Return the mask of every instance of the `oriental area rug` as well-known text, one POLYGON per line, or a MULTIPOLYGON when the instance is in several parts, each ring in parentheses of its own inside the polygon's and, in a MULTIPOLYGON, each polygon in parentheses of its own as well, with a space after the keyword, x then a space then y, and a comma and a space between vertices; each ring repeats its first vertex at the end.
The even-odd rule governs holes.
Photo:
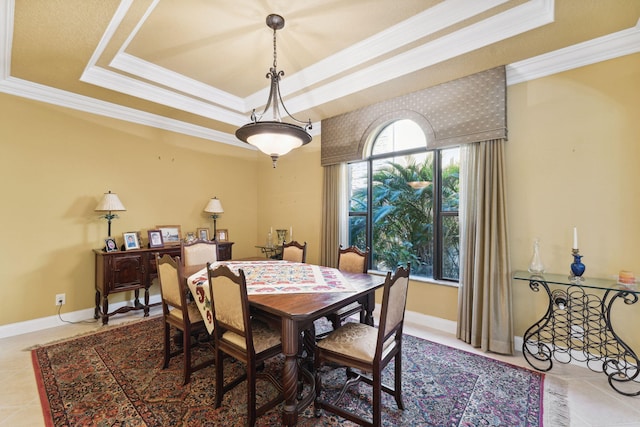
MULTIPOLYGON (((193 373, 189 384, 182 386, 182 356, 175 356, 167 369, 161 369, 163 357, 163 325, 160 316, 33 349, 32 355, 46 426, 237 426, 246 424, 246 388, 244 383, 225 395, 222 406, 214 410, 214 366, 193 373)), ((403 399, 406 410, 399 410, 391 396, 383 395, 383 426, 543 426, 546 411, 559 411, 553 426, 569 424, 565 414, 560 413, 566 406, 565 398, 560 391, 551 399, 543 399, 545 379, 543 374, 411 336, 405 335, 403 342, 403 399)), ((371 388, 364 383, 352 388, 343 396, 341 403, 360 413, 370 413, 371 388)), ((328 413, 316 419, 312 405, 299 415, 299 426, 351 426, 355 424, 328 413)), ((337 394, 345 378, 345 368, 327 369, 322 380, 328 394, 337 394)), ((280 426, 282 404, 257 419, 257 426, 280 426)), ((194 362, 212 357, 211 347, 201 345, 193 349, 194 362)), ((267 398, 276 391, 266 383, 258 381, 258 400, 267 398)), ((225 359, 225 372, 235 375, 244 368, 241 363, 225 359)), ((282 358, 275 358, 263 368, 279 375, 282 365, 282 358)), ((392 385, 393 361, 385 370, 386 382, 392 385)))

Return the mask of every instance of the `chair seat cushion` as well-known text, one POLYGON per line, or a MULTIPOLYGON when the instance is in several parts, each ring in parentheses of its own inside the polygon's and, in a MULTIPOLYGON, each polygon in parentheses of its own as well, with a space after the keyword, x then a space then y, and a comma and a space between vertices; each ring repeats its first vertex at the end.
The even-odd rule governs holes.
MULTIPOLYGON (((187 304, 187 309, 189 317, 190 323, 195 324, 193 323, 203 322, 203 319, 199 310, 195 302, 191 302, 187 304)), ((183 320, 182 311, 174 308, 175 309, 170 309, 169 314, 170 317, 174 317, 182 322, 183 320)))
MULTIPOLYGON (((281 336, 280 332, 272 329, 263 322, 252 319, 251 324, 253 339, 254 350, 256 354, 281 344, 281 336)), ((232 343, 246 350, 245 338, 231 331, 228 331, 223 334, 222 339, 232 343)))
POLYGON ((372 362, 375 355, 378 333, 378 329, 369 325, 360 323, 347 323, 332 332, 324 339, 316 343, 319 348, 346 355, 367 362, 372 362))

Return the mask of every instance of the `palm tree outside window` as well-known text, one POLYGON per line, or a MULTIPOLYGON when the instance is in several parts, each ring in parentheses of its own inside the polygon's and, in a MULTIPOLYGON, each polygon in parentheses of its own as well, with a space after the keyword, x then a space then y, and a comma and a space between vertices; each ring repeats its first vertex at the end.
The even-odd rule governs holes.
POLYGON ((348 226, 349 244, 371 248, 370 265, 373 270, 387 271, 395 269, 397 265, 411 262, 412 276, 440 280, 459 281, 459 223, 458 216, 460 151, 458 147, 428 150, 424 131, 412 120, 398 120, 387 125, 373 138, 369 148, 369 155, 365 161, 349 164, 349 209, 348 226))

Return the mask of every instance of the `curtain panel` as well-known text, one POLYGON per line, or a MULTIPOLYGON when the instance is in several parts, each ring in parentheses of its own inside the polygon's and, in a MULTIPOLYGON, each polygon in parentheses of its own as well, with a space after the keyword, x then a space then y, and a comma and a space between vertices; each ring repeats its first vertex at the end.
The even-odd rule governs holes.
POLYGON ((506 201, 504 151, 505 140, 493 140, 462 146, 461 183, 461 199, 460 276, 458 306, 457 337, 475 347, 502 354, 513 354, 512 294, 511 290, 510 261, 508 246, 508 228, 506 210, 506 201))
POLYGON ((320 264, 325 266, 336 267, 338 258, 338 251, 340 244, 340 229, 342 221, 344 217, 344 210, 342 206, 343 194, 341 190, 344 183, 344 177, 345 165, 331 165, 324 168, 323 184, 322 225, 320 264))
POLYGON ((365 157, 364 149, 369 138, 390 122, 401 119, 412 119, 422 127, 427 137, 428 148, 439 148, 495 139, 507 139, 506 114, 506 75, 504 65, 495 68, 365 107, 358 110, 322 120, 321 166, 361 160, 365 157))

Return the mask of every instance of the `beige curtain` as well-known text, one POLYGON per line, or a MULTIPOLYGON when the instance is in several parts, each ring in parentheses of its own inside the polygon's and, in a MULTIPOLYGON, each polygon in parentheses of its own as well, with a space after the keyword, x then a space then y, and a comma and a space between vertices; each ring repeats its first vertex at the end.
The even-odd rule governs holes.
POLYGON ((512 296, 511 291, 507 228, 504 150, 505 141, 500 139, 462 145, 461 186, 461 227, 460 258, 461 272, 458 305, 457 337, 475 347, 479 347, 484 351, 513 355, 512 296))
POLYGON ((320 264, 326 266, 333 267, 337 266, 338 249, 340 244, 340 229, 342 220, 345 216, 343 213, 343 196, 342 187, 344 184, 342 177, 345 169, 345 164, 334 164, 336 165, 324 166, 324 173, 323 182, 322 227, 320 264))

